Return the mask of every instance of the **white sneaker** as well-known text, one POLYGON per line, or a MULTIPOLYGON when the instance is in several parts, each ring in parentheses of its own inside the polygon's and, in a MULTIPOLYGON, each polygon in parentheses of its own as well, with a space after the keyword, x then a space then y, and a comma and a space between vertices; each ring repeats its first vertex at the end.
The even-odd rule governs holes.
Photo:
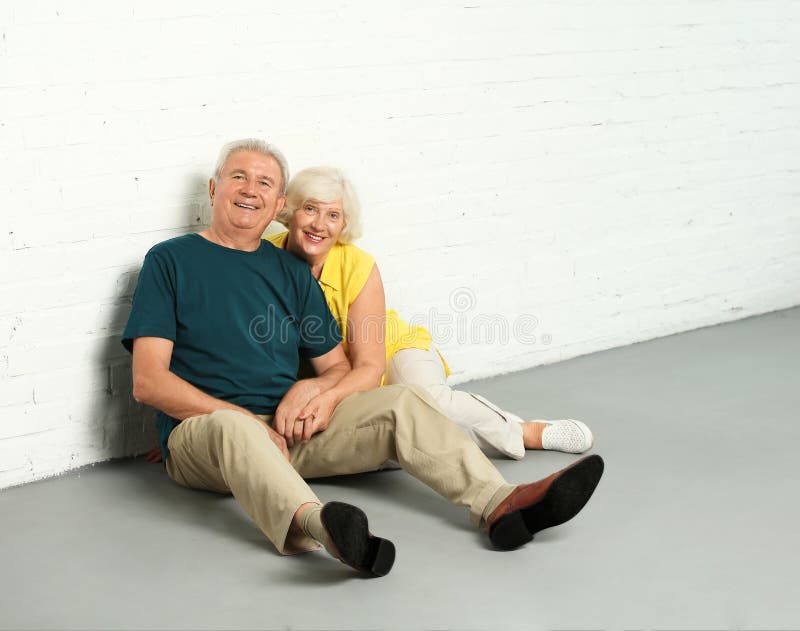
POLYGON ((540 421, 549 425, 542 432, 542 448, 546 450, 553 450, 571 453, 582 453, 590 449, 593 445, 593 435, 588 426, 579 421, 571 419, 549 421, 540 421))

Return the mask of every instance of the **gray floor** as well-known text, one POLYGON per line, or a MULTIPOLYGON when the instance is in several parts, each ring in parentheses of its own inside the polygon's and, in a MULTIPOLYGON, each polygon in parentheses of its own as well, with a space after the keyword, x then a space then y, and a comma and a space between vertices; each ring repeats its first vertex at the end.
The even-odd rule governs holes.
MULTIPOLYGON (((375 531, 396 541, 399 558, 390 576, 366 581, 320 553, 287 558, 278 556, 231 499, 177 488, 157 466, 134 461, 105 464, 63 477, 0 492, 0 628, 68 628, 465 629, 800 629, 800 601, 796 595, 800 539, 799 477, 797 463, 800 356, 800 308, 584 357, 564 363, 470 384, 471 388, 524 415, 548 417, 567 415, 588 421, 597 435, 596 451, 606 458, 606 474, 589 506, 572 522, 542 534, 520 551, 501 553, 490 550, 485 539, 470 529, 465 511, 451 506, 399 470, 313 484, 323 500, 342 498, 366 508, 375 531)), ((576 457, 557 453, 532 453, 523 462, 496 461, 509 481, 534 481, 576 457)))

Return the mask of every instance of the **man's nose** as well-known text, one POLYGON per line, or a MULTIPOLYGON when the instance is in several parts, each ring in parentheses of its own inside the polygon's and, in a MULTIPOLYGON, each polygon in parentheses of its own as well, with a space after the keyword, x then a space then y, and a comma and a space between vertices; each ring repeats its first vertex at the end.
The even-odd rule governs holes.
POLYGON ((256 197, 256 190, 257 184, 255 180, 249 179, 243 183, 242 189, 242 193, 248 196, 252 197, 256 197))

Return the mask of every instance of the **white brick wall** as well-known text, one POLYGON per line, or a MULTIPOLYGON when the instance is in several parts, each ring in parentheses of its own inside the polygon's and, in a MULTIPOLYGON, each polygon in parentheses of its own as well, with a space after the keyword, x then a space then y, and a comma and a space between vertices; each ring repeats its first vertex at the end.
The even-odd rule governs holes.
POLYGON ((377 3, 362 1, 224 4, 198 1, 121 3, 12 0, 0 4, 0 297, 0 487, 40 478, 103 459, 139 453, 153 441, 151 413, 131 401, 129 359, 118 342, 142 257, 151 244, 195 228, 209 217, 204 197, 209 169, 222 142, 247 135, 266 136, 285 150, 293 170, 324 162, 345 167, 358 185, 367 215, 368 233, 361 244, 379 259, 391 304, 408 318, 450 315, 451 337, 441 325, 434 331, 459 380, 514 370, 800 303, 800 2, 795 0, 537 1, 377 3), (472 326, 498 324, 505 317, 510 339, 492 344, 468 339, 472 326))

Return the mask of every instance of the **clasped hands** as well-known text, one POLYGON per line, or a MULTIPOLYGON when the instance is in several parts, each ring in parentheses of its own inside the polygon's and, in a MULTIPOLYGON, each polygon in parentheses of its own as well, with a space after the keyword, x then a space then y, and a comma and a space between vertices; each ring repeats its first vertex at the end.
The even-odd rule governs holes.
MULTIPOLYGON (((252 417, 266 429, 271 439, 288 460, 290 456, 287 449, 300 442, 308 442, 312 435, 327 428, 336 405, 336 399, 329 393, 323 392, 318 382, 313 379, 306 379, 297 382, 287 391, 277 409, 270 425, 245 409, 239 410, 252 417)), ((162 462, 161 447, 152 450, 146 454, 145 461, 152 463, 162 462)))
POLYGON ((315 433, 327 429, 336 404, 334 397, 328 392, 323 392, 318 382, 314 379, 305 379, 296 382, 285 394, 275 412, 272 423, 272 428, 286 440, 287 447, 291 447, 300 442, 308 442, 315 433))

